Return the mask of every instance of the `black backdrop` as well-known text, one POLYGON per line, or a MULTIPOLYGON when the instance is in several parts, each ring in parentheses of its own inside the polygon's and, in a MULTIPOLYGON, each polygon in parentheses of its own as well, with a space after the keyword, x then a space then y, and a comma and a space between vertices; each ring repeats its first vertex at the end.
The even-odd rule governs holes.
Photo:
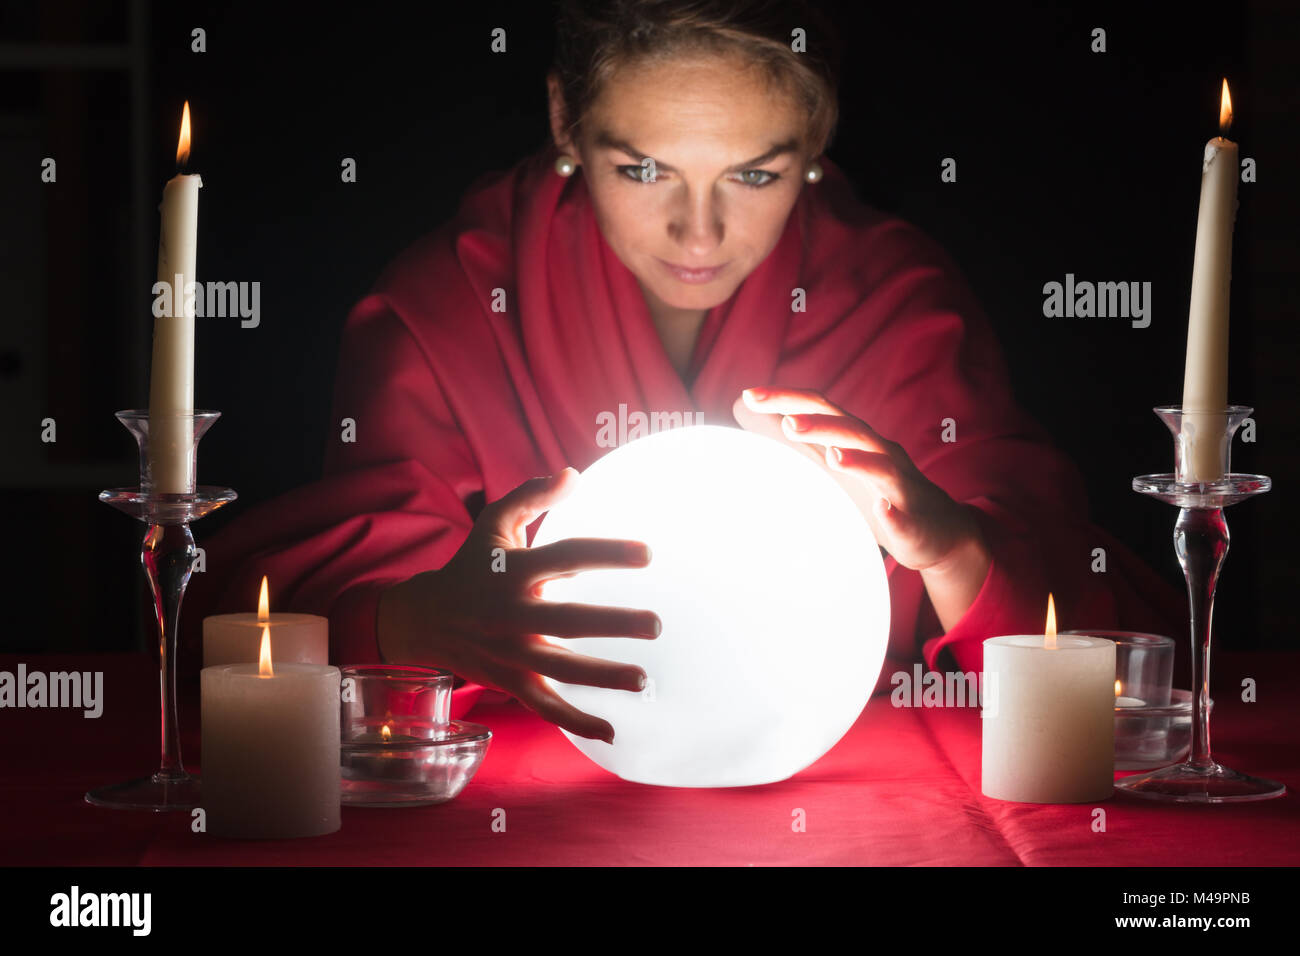
MULTIPOLYGON (((44 323, 51 372, 40 382, 8 340, 0 373, 8 387, 59 417, 61 456, 74 476, 56 484, 13 477, 13 552, 27 555, 6 577, 20 615, 4 649, 116 649, 144 645, 144 592, 136 557, 141 527, 93 500, 98 488, 133 480, 132 444, 111 413, 147 404, 148 338, 138 336, 155 265, 123 257, 124 223, 140 223, 156 244, 156 195, 170 174, 181 103, 190 100, 196 132, 192 168, 202 174, 199 279, 262 281, 261 325, 247 330, 232 318, 197 323, 197 403, 224 413, 201 445, 201 477, 237 488, 242 500, 194 526, 199 543, 249 505, 315 478, 334 427, 327 419, 342 319, 394 253, 450 215, 465 187, 483 171, 509 166, 547 136, 543 91, 554 17, 549 3, 281 9, 258 3, 141 5, 137 21, 148 28, 143 145, 147 203, 130 200, 130 82, 104 69, 6 69, 3 107, 34 115, 42 150, 61 151, 59 194, 31 179, 45 209, 43 295, 30 315, 4 315, 7 339, 20 321, 44 323), (340 159, 357 158, 358 182, 340 183, 340 159), (494 27, 508 31, 505 55, 488 49, 494 27), (206 53, 190 51, 194 27, 206 30, 206 53), (75 470, 81 460, 108 463, 94 473, 75 470)), ((1172 441, 1150 407, 1180 400, 1201 149, 1216 129, 1220 77, 1228 76, 1237 110, 1231 135, 1258 164, 1258 182, 1241 185, 1235 244, 1229 400, 1256 407, 1259 443, 1234 446, 1234 469, 1272 475, 1275 491, 1227 512, 1233 536, 1215 617, 1223 647, 1287 646, 1295 558, 1284 546, 1295 527, 1296 411, 1293 382, 1299 85, 1293 63, 1300 17, 1278 4, 1159 5, 1154 8, 979 5, 962 9, 845 3, 829 6, 847 50, 840 131, 829 152, 870 201, 918 224, 946 246, 979 294, 1006 352, 1017 397, 1081 466, 1096 522, 1128 543, 1171 580, 1180 580, 1170 540, 1175 511, 1130 491, 1132 475, 1172 468, 1172 441), (1124 319, 1044 319, 1042 286, 1068 273, 1083 279, 1152 282, 1152 325, 1136 330, 1124 319), (958 182, 940 182, 942 158, 957 159, 958 182), (1090 51, 1096 27, 1106 30, 1106 53, 1090 51)), ((54 42, 94 43, 127 37, 132 4, 10 4, 0 20, 10 50, 54 42)), ((12 249, 32 226, 7 214, 1 226, 12 249)))

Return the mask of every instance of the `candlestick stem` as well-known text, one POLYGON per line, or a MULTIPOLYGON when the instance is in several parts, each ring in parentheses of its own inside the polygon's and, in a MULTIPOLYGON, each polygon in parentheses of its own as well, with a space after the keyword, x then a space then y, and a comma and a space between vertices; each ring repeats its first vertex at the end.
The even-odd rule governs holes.
POLYGON ((188 777, 182 763, 176 695, 176 648, 178 640, 181 604, 197 552, 188 524, 174 525, 151 525, 144 538, 141 558, 154 600, 155 616, 158 624, 161 714, 161 754, 160 769, 152 776, 155 781, 175 781, 188 777))
POLYGON ((1213 606, 1218 577, 1228 550, 1230 537, 1222 509, 1200 509, 1182 508, 1175 526, 1174 535, 1175 551, 1186 578, 1190 605, 1192 717, 1192 740, 1187 765, 1208 772, 1215 764, 1211 756, 1209 731, 1210 661, 1213 606))
POLYGON ((102 807, 156 810, 187 810, 199 805, 199 779, 185 771, 181 754, 176 687, 176 659, 182 601, 197 552, 189 524, 237 497, 232 489, 195 485, 198 441, 221 413, 213 411, 195 411, 166 416, 166 422, 154 416, 155 432, 174 444, 177 435, 191 436, 189 447, 180 450, 188 459, 187 484, 184 493, 163 493, 156 490, 149 453, 150 413, 142 410, 120 411, 116 415, 137 439, 140 455, 140 486, 103 490, 100 500, 139 519, 148 525, 139 556, 153 596, 159 652, 160 720, 160 767, 151 776, 91 790, 85 796, 86 801, 102 807))
POLYGON ((1230 473, 1230 451, 1233 434, 1253 409, 1233 405, 1217 411, 1196 410, 1184 416, 1182 406, 1162 406, 1155 409, 1175 438, 1175 473, 1134 477, 1133 489, 1181 508, 1173 533, 1174 550, 1186 580, 1190 607, 1192 740, 1187 761, 1173 766, 1121 779, 1115 785, 1118 792, 1153 800, 1186 803, 1220 803, 1262 800, 1285 794, 1283 784, 1231 770, 1213 760, 1210 741, 1210 677, 1213 608, 1218 578, 1229 548, 1230 537, 1223 508, 1270 490, 1272 481, 1267 476, 1230 473), (1214 474, 1205 474, 1206 465, 1215 465, 1214 474))

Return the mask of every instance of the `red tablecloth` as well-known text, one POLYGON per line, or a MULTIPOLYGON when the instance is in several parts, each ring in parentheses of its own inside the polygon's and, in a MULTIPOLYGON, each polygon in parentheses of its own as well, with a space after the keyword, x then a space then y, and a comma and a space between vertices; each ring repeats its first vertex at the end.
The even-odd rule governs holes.
MULTIPOLYGON (((480 772, 458 799, 439 806, 404 809, 344 809, 342 830, 326 837, 287 841, 225 841, 191 832, 189 814, 113 811, 88 806, 81 797, 88 788, 146 774, 157 765, 157 671, 146 655, 0 656, 0 669, 103 670, 106 705, 101 719, 84 719, 79 711, 0 709, 0 864, 93 865, 755 864, 1207 866, 1300 864, 1300 738, 1295 719, 1300 710, 1300 654, 1217 654, 1215 662, 1214 754, 1231 767, 1284 781, 1290 790, 1282 799, 1246 805, 1207 807, 1158 806, 1119 797, 1104 801, 1106 832, 1094 832, 1094 805, 1038 806, 988 800, 980 794, 980 725, 976 710, 893 708, 884 695, 873 699, 849 734, 820 761, 788 781, 763 787, 708 790, 648 787, 624 782, 589 762, 558 731, 515 702, 485 696, 467 718, 488 725, 495 734, 480 772), (1258 703, 1242 703, 1238 689, 1246 676, 1258 682, 1258 703), (492 827, 504 810, 505 830, 492 827), (801 810, 805 830, 792 827, 801 810)), ((198 766, 197 702, 193 693, 183 696, 182 722, 187 766, 198 766)))

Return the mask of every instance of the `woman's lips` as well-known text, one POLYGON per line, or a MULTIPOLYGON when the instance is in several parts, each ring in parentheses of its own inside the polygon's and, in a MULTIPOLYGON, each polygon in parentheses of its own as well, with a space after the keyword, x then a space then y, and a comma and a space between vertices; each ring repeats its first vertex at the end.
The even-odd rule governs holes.
POLYGON ((717 266, 702 268, 690 268, 658 259, 668 273, 679 281, 690 284, 704 284, 714 281, 727 267, 728 263, 723 263, 717 266))

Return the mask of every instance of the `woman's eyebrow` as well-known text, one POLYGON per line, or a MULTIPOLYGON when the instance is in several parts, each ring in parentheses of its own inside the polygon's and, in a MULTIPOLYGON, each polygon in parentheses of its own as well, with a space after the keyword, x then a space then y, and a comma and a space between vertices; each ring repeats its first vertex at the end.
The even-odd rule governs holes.
MULTIPOLYGON (((724 172, 735 172, 765 163, 781 155, 797 151, 799 144, 796 139, 790 139, 775 145, 761 155, 727 168, 724 172)), ((639 162, 649 155, 603 129, 595 135, 595 143, 598 148, 614 148, 639 162)), ((656 168, 671 172, 678 172, 674 167, 655 159, 656 168)))

